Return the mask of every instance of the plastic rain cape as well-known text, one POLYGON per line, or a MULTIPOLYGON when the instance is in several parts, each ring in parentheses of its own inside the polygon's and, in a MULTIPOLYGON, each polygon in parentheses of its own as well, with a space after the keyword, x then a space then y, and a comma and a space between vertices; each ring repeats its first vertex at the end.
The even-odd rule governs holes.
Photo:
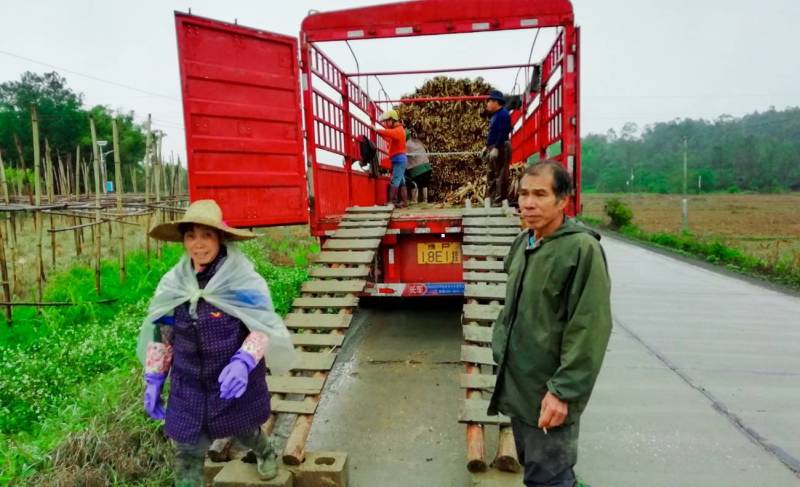
POLYGON ((264 332, 269 338, 265 359, 272 375, 286 374, 294 366, 296 356, 289 332, 282 320, 274 311, 271 296, 266 282, 254 269, 252 264, 241 251, 228 244, 228 255, 204 289, 200 289, 189 257, 185 255, 161 280, 157 287, 146 317, 140 329, 137 352, 140 361, 144 363, 147 346, 153 341, 155 328, 154 321, 163 316, 172 314, 176 307, 188 301, 190 306, 190 315, 195 317, 198 300, 202 299, 229 315, 238 318, 253 332, 264 332))

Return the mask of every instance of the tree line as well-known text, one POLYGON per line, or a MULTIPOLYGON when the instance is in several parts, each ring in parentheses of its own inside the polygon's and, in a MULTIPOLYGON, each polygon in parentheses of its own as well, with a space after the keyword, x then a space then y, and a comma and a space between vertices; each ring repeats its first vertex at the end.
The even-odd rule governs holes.
POLYGON ((770 109, 766 111, 749 114, 739 118, 724 115, 712 121, 701 119, 681 119, 649 125, 642 130, 634 123, 626 123, 619 132, 612 129, 606 135, 590 134, 582 139, 582 174, 584 191, 679 193, 683 191, 683 163, 685 150, 688 170, 688 188, 690 192, 737 191, 772 192, 800 191, 800 108, 793 107, 782 110, 770 109))
MULTIPOLYGON (((9 183, 14 187, 22 180, 27 192, 32 184, 33 154, 31 111, 34 105, 38 113, 42 157, 45 157, 45 140, 54 164, 59 160, 70 174, 74 174, 79 162, 91 166, 92 148, 89 119, 94 118, 98 140, 105 140, 110 142, 103 150, 108 179, 113 179, 114 169, 113 155, 107 152, 111 150, 112 130, 112 118, 117 118, 120 141, 120 153, 126 190, 130 190, 133 178, 144 181, 143 168, 140 163, 144 159, 147 135, 145 128, 134 121, 134 112, 116 113, 110 108, 102 105, 85 108, 82 94, 74 91, 68 86, 65 78, 55 72, 41 74, 25 71, 18 80, 0 83, 0 150, 9 183)), ((90 192, 95 189, 83 189, 90 192)), ((139 188, 144 186, 140 181, 139 188)))

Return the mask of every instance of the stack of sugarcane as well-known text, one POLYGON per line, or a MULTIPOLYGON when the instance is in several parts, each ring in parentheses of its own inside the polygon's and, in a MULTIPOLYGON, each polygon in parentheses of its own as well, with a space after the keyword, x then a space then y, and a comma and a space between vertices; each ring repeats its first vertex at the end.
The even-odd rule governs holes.
MULTIPOLYGON (((397 109, 406 127, 412 129, 424 144, 429 152, 446 152, 479 151, 484 148, 488 127, 488 120, 483 101, 461 101, 457 102, 433 102, 404 104, 397 109)), ((485 194, 486 167, 478 155, 454 155, 450 156, 432 156, 433 175, 430 185, 430 193, 433 200, 453 204, 462 204, 465 199, 470 198, 477 202, 482 200, 485 194)), ((457 79, 440 76, 428 81, 413 93, 404 97, 409 98, 421 98, 468 95, 486 95, 493 87, 482 79, 457 79)))

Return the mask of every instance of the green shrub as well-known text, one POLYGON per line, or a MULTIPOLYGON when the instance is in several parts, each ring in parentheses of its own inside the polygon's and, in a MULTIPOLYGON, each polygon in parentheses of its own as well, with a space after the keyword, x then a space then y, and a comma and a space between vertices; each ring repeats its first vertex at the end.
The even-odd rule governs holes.
POLYGON ((618 229, 631 224, 633 217, 633 211, 623 202, 617 198, 613 198, 608 200, 607 200, 604 206, 604 210, 606 214, 610 219, 612 228, 618 229))

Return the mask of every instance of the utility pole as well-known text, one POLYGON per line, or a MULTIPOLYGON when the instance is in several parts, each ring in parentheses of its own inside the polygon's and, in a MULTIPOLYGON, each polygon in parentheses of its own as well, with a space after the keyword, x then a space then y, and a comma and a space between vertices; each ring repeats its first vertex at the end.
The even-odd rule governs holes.
POLYGON ((683 142, 684 149, 683 152, 683 188, 682 211, 682 223, 683 231, 686 232, 689 230, 688 219, 688 199, 687 195, 688 175, 688 138, 684 135, 683 142))

